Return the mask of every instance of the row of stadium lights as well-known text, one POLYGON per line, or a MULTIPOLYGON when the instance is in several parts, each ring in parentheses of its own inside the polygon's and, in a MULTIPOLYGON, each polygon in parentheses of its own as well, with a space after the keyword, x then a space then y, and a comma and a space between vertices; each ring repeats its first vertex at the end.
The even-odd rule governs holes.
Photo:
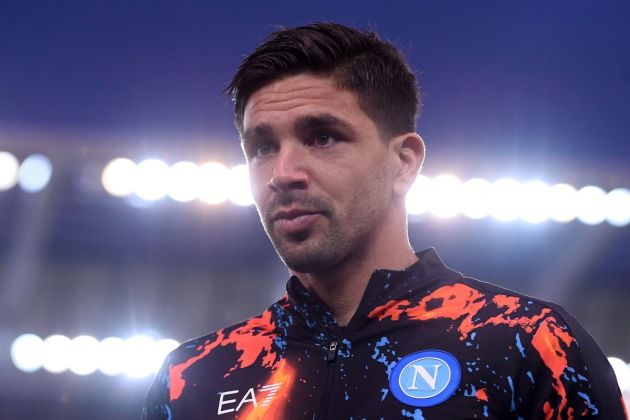
MULTIPOLYGON (((619 187, 607 193, 597 186, 586 186, 578 190, 569 184, 548 185, 540 181, 532 181, 521 184, 514 180, 506 178, 493 182, 478 178, 463 182, 452 175, 443 175, 433 178, 420 175, 407 195, 407 212, 412 215, 430 214, 443 218, 450 218, 461 214, 472 219, 491 217, 500 221, 524 220, 529 223, 538 223, 550 220, 561 223, 577 220, 589 225, 596 225, 606 221, 611 225, 621 227, 630 223, 630 190, 619 187)), ((147 202, 157 201, 167 196, 178 202, 189 202, 197 199, 209 204, 219 204, 229 200, 237 205, 248 206, 253 204, 246 165, 238 165, 230 169, 220 163, 210 162, 199 166, 191 162, 179 162, 170 167, 162 161, 151 159, 136 163, 126 158, 118 158, 111 161, 102 172, 102 184, 106 191, 117 197, 136 197, 147 202)))
MULTIPOLYGON (((142 378, 153 375, 157 372, 167 354, 179 345, 177 341, 170 339, 155 340, 147 336, 135 336, 125 340, 115 337, 110 337, 100 341, 90 336, 79 336, 71 339, 62 335, 53 335, 43 339, 33 334, 23 334, 15 339, 11 346, 11 359, 16 368, 23 372, 30 373, 43 369, 51 373, 58 374, 68 371, 78 375, 88 375, 98 371, 107 376, 124 375, 133 378, 142 378)), ((630 366, 622 359, 615 357, 608 358, 615 373, 622 393, 630 391, 630 366)))
POLYGON ((52 335, 44 339, 34 334, 23 334, 13 341, 10 352, 13 365, 23 372, 29 373, 38 371, 42 369, 50 373, 59 374, 65 372, 70 372, 79 375, 89 375, 98 371, 107 376, 125 375, 132 378, 142 378, 154 375, 158 370, 167 354, 178 346, 178 342, 172 339, 164 339, 156 340, 147 336, 139 335, 126 339, 115 337, 109 337, 99 341, 91 336, 83 335, 71 339, 62 335, 52 335))
POLYGON ((0 151, 0 191, 5 191, 10 189, 17 185, 23 190, 30 193, 38 192, 44 189, 48 184, 52 175, 52 163, 46 156, 39 154, 35 154, 28 156, 21 164, 15 156, 10 153, 0 151))
MULTIPOLYGON (((596 186, 585 186, 579 190, 568 184, 549 185, 539 181, 520 183, 512 179, 504 178, 492 183, 479 177, 463 182, 452 175, 442 175, 431 179, 421 174, 407 195, 407 210, 409 214, 419 216, 428 214, 442 218, 449 218, 461 215, 473 219, 490 217, 503 222, 522 220, 529 223, 540 223, 549 220, 562 223, 578 220, 588 225, 594 225, 606 222, 618 228, 630 224, 630 191, 625 188, 617 188, 607 192, 596 186)), ((248 174, 246 165, 237 165, 231 168, 216 162, 210 162, 200 165, 185 161, 170 166, 161 160, 149 159, 137 163, 125 158, 116 158, 106 165, 101 175, 102 187, 111 195, 123 198, 131 205, 144 208, 167 196, 172 200, 183 203, 198 200, 207 204, 216 205, 229 201, 240 206, 250 206, 254 203, 249 186, 248 174)), ((6 152, 0 152, 0 191, 7 190, 18 184, 25 191, 36 192, 46 187, 52 175, 52 165, 49 159, 39 154, 29 156, 20 164, 16 157, 6 152)))

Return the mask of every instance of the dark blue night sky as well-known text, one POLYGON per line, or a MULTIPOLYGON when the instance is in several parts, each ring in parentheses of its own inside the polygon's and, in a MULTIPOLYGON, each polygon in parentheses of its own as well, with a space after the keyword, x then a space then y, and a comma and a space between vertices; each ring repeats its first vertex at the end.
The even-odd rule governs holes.
POLYGON ((230 148, 235 148, 230 103, 221 93, 239 62, 275 25, 293 26, 316 20, 333 20, 365 28, 372 26, 403 49, 420 77, 425 106, 419 127, 436 162, 442 159, 464 165, 488 155, 518 165, 518 160, 539 159, 555 162, 595 162, 599 165, 623 166, 630 151, 630 2, 562 1, 558 2, 450 1, 349 2, 169 1, 2 1, 0 5, 0 123, 9 126, 53 127, 173 137, 185 142, 187 137, 201 136, 212 142, 231 140, 230 148))

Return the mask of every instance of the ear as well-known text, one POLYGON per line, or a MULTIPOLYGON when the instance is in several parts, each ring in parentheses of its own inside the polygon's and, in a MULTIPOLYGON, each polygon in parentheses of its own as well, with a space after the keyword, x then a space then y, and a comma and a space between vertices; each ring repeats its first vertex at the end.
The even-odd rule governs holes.
POLYGON ((404 197, 414 182, 421 168, 424 159, 425 151, 425 146, 421 137, 416 132, 411 132, 390 139, 390 149, 393 153, 396 165, 396 169, 393 182, 393 191, 396 196, 404 197))

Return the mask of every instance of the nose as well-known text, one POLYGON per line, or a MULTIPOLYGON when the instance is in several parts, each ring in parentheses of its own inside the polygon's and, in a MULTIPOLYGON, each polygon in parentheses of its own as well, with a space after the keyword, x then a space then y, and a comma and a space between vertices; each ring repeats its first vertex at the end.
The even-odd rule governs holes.
POLYGON ((306 169, 305 158, 297 146, 288 146, 280 149, 276 156, 272 175, 268 183, 269 188, 274 192, 278 192, 299 189, 307 189, 309 177, 306 169))

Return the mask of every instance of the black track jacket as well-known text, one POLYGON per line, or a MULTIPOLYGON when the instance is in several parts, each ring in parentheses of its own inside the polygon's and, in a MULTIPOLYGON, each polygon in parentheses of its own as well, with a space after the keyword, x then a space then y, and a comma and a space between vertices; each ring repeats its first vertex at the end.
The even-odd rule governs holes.
POLYGON ((591 337, 567 312, 558 306, 466 277, 445 267, 432 248, 417 254, 420 260, 403 271, 377 270, 373 273, 357 311, 347 327, 340 327, 324 304, 293 276, 287 284, 287 294, 257 317, 183 344, 167 357, 148 395, 144 413, 145 419, 397 419, 402 418, 425 419, 563 419, 595 416, 608 420, 627 418, 621 395, 613 372, 605 356, 591 337))

